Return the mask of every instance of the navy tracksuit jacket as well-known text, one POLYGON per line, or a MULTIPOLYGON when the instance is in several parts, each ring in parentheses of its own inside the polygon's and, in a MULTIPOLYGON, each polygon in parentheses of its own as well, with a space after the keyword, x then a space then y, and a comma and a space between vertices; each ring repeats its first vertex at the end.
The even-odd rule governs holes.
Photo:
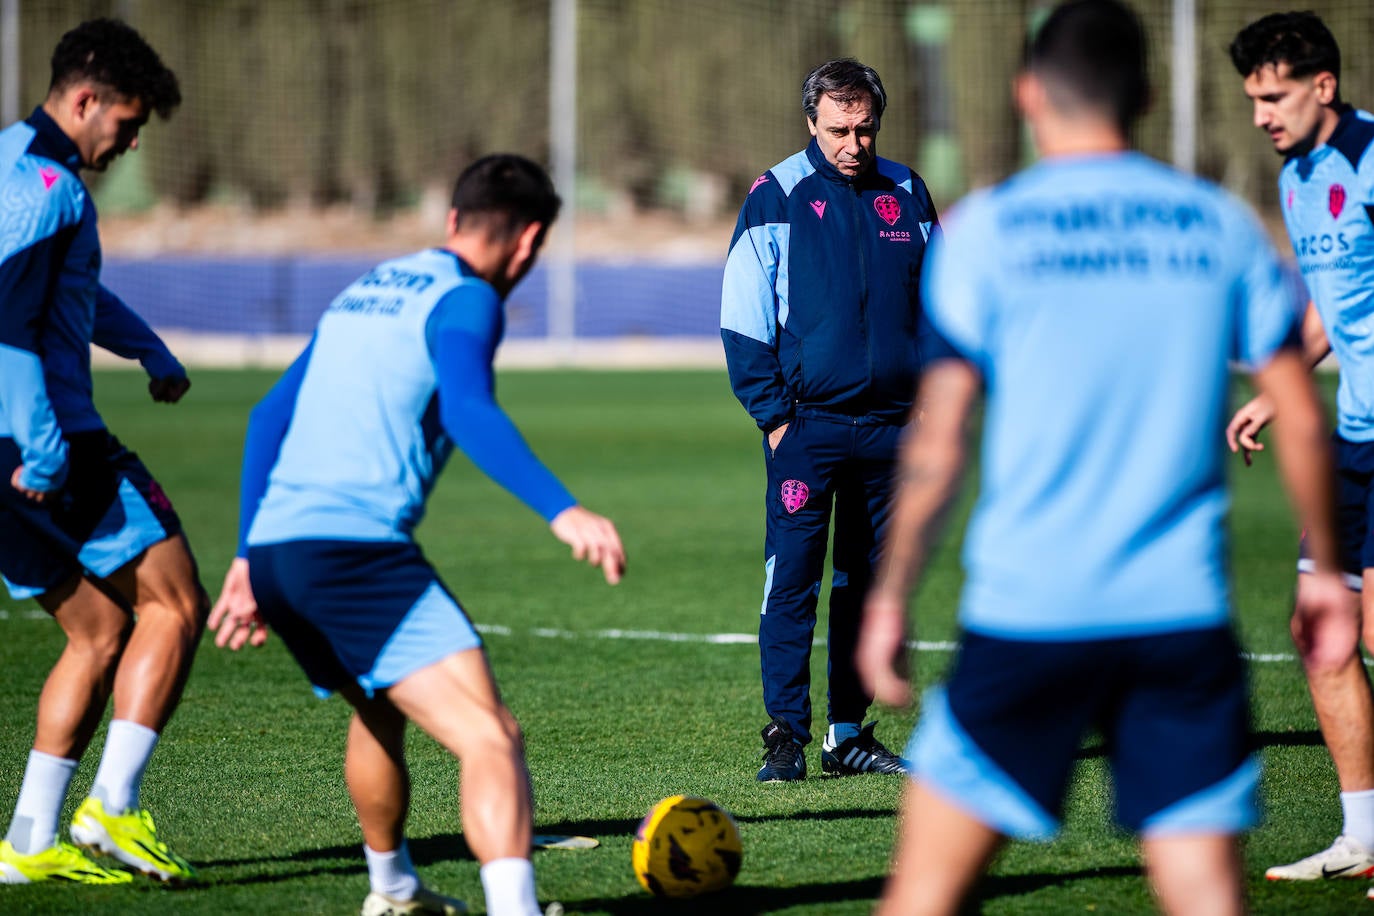
POLYGON ((760 650, 765 706, 770 716, 783 716, 802 741, 810 740, 809 663, 832 504, 835 522, 829 640, 829 721, 860 722, 871 700, 860 688, 852 661, 864 596, 882 539, 897 442, 911 406, 920 360, 917 340, 919 276, 925 247, 938 221, 928 190, 913 170, 880 157, 866 173, 851 179, 834 170, 813 139, 807 148, 757 178, 741 210, 725 268, 720 317, 731 388, 762 431, 768 472, 765 591, 760 626, 760 650), (767 433, 787 422, 789 426, 775 453, 767 444, 767 433))

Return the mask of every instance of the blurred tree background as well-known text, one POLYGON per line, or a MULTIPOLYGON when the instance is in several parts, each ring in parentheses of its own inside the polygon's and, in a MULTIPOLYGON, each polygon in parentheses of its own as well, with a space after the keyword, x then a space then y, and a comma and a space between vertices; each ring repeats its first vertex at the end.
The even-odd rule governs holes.
MULTIPOLYGON (((149 125, 140 155, 124 158, 105 180, 101 206, 121 208, 231 202, 253 211, 344 205, 378 216, 445 196, 460 166, 486 152, 506 149, 549 161, 549 0, 85 0, 20 0, 20 108, 39 104, 47 88, 47 59, 61 33, 86 17, 115 14, 139 28, 181 78, 185 103, 169 122, 149 125)), ((1051 4, 1037 0, 579 0, 577 36, 577 201, 585 214, 663 211, 687 221, 729 217, 756 174, 803 146, 808 136, 800 109, 800 83, 807 69, 831 56, 854 55, 879 70, 890 96, 879 150, 922 171, 942 208, 967 189, 1003 178, 1034 155, 1015 121, 1008 90, 1025 28, 1051 4)), ((1233 33, 1262 12, 1239 0, 1199 0, 1198 170, 1265 207, 1272 207, 1279 161, 1256 129, 1225 50, 1233 33)), ((1300 3, 1321 13, 1347 50, 1341 85, 1346 99, 1374 107, 1374 75, 1362 51, 1374 34, 1374 5, 1365 0, 1300 3)), ((1147 152, 1166 159, 1170 149, 1170 0, 1136 0, 1152 38, 1155 105, 1136 138, 1147 152)))

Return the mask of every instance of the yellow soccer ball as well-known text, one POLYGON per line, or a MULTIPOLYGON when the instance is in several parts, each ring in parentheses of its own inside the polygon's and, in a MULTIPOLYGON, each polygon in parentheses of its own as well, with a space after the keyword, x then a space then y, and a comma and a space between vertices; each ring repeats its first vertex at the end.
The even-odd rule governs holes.
POLYGON ((742 848, 739 832, 731 816, 708 799, 676 794, 657 803, 640 822, 632 848, 632 866, 639 883, 656 896, 679 898, 720 890, 732 884, 740 869, 742 848))

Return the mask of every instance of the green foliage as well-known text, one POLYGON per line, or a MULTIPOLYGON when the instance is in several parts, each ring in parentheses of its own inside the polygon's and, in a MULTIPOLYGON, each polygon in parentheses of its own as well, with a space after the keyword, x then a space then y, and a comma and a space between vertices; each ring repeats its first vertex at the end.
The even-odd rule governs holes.
MULTIPOLYGON (((631 551, 629 576, 609 589, 594 570, 572 563, 538 519, 457 456, 437 489, 419 541, 479 625, 506 627, 485 637, 504 695, 526 729, 540 832, 593 834, 603 841, 598 850, 537 852, 540 895, 584 914, 717 913, 861 914, 869 912, 886 872, 901 781, 872 777, 761 786, 754 781, 763 723, 755 647, 605 636, 609 629, 701 635, 754 632, 762 577, 762 471, 758 433, 733 400, 722 373, 504 373, 499 394, 531 443, 588 506, 615 518, 631 551), (658 798, 681 791, 708 796, 736 815, 744 841, 744 866, 735 888, 710 900, 675 906, 648 898, 630 873, 630 842, 638 820, 658 798)), ((367 889, 359 837, 340 774, 347 712, 341 700, 317 701, 279 642, 235 656, 215 649, 205 638, 183 702, 147 772, 143 796, 167 838, 201 868, 206 884, 180 892, 153 888, 0 887, 0 909, 6 913, 193 914, 354 911, 367 889)), ((170 407, 148 403, 138 372, 98 374, 99 403, 112 428, 146 459, 179 508, 212 593, 233 551, 239 449, 248 408, 274 380, 271 374, 198 372, 186 403, 170 407)), ((1340 829, 1336 787, 1296 662, 1254 665, 1256 726, 1266 762, 1267 822, 1250 838, 1249 887, 1256 913, 1348 914, 1363 904, 1364 882, 1269 884, 1262 867, 1320 849, 1340 829)), ((1064 835, 1050 845, 1011 844, 981 886, 977 910, 988 914, 1147 913, 1152 910, 1133 845, 1109 824, 1102 759, 1090 749, 1076 776, 1064 835)), ((1261 653, 1291 653, 1286 627, 1295 535, 1267 453, 1249 470, 1234 462, 1237 597, 1247 649, 1261 653)), ((413 855, 427 881, 482 908, 477 867, 461 837, 454 764, 428 737, 412 734, 410 758, 415 785, 410 831, 413 855)), ((13 804, 32 733, 33 700, 62 643, 58 627, 7 601, 0 625, 0 658, 9 700, 0 739, 0 807, 13 804)), ((915 604, 921 639, 950 639, 958 584, 956 521, 915 604)), ((879 712, 879 735, 900 748, 914 723, 914 712, 879 712)), ((916 656, 916 675, 925 685, 940 676, 950 656, 933 650, 916 656)), ((79 769, 67 815, 89 787, 97 762, 93 751, 79 769)), ((813 656, 814 703, 824 705, 824 652, 813 656)))
MULTIPOLYGON (((549 154, 549 0, 269 0, 29 0, 21 3, 21 99, 34 105, 47 89, 47 58, 61 33, 87 16, 120 14, 141 29, 181 78, 186 102, 170 122, 150 125, 142 154, 150 159, 149 184, 161 198, 183 204, 223 198, 259 207, 344 203, 379 213, 447 188, 461 165, 484 153, 510 149, 545 161, 549 154)), ((578 167, 580 179, 606 203, 692 212, 731 210, 758 172, 800 148, 807 138, 798 95, 804 73, 829 56, 855 55, 880 71, 891 99, 880 146, 884 155, 931 171, 942 208, 965 189, 1002 179, 1030 156, 1029 142, 1017 122, 1008 87, 1019 62, 1024 28, 1050 5, 1042 0, 709 0, 693 3, 578 0, 578 167), (685 194, 662 177, 686 175, 705 190, 685 194)), ((1199 172, 1272 207, 1278 160, 1250 121, 1250 111, 1225 50, 1235 31, 1260 13, 1239 0, 1198 3, 1199 172)), ((1154 107, 1136 133, 1142 149, 1161 158, 1170 156, 1171 9, 1170 0, 1136 0, 1153 42, 1154 107)), ((1359 41, 1374 32, 1374 7, 1360 0, 1312 2, 1347 48, 1341 93, 1352 102, 1374 105, 1374 77, 1359 41)))

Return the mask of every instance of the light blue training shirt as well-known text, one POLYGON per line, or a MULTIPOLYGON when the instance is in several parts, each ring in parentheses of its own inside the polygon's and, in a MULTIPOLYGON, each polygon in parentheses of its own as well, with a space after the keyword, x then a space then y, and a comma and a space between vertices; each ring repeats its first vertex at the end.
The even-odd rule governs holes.
POLYGON ((427 497, 455 444, 484 472, 549 521, 576 501, 533 454, 495 399, 492 360, 504 328, 503 305, 495 290, 449 250, 430 249, 381 264, 343 290, 328 306, 308 347, 252 413, 246 442, 241 489, 240 557, 248 546, 306 539, 404 541, 422 517, 427 497))
POLYGON ((1329 141, 1304 155, 1290 158, 1280 173, 1279 184, 1282 211, 1298 263, 1340 367, 1337 401, 1339 435, 1352 442, 1374 441, 1374 221, 1374 115, 1346 107, 1329 141))
POLYGON ((1274 250, 1249 210, 1211 184, 1176 172, 1138 153, 1050 158, 992 189, 972 194, 951 212, 926 264, 923 292, 927 318, 955 353, 976 365, 986 388, 980 492, 962 552, 967 573, 960 623, 971 631, 998 638, 1064 640, 1146 635, 1223 624, 1229 609, 1224 443, 1230 359, 1260 367, 1282 346, 1296 344, 1297 307, 1274 250))

